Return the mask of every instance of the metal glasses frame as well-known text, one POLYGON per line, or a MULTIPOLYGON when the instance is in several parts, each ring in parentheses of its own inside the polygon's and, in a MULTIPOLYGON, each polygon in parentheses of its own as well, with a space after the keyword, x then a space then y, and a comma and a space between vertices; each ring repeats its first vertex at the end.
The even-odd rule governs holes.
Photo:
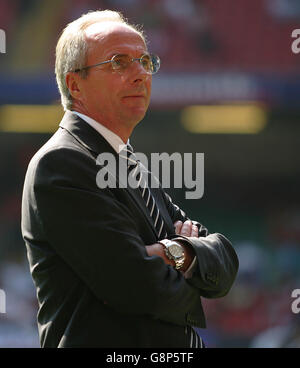
MULTIPOLYGON (((158 64, 157 70, 156 70, 153 72, 150 71, 150 72, 145 69, 147 73, 152 74, 154 74, 159 70, 160 66, 160 59, 157 55, 153 54, 144 54, 139 58, 131 58, 129 59, 131 63, 135 61, 139 61, 139 62, 143 67, 142 60, 145 56, 149 56, 152 61, 155 60, 155 63, 158 64)), ((105 61, 95 64, 91 65, 76 69, 72 72, 81 72, 79 71, 90 69, 90 68, 98 66, 109 63, 113 63, 115 58, 120 55, 124 55, 122 54, 116 54, 109 60, 105 61)), ((113 68, 116 70, 118 69, 113 68)))

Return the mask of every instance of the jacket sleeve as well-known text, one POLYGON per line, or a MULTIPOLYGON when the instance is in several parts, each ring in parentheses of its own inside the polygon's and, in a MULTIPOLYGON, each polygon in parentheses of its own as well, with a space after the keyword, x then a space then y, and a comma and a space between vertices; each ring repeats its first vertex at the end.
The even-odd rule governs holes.
MULTIPOLYGON (((199 237, 187 237, 175 235, 171 237, 175 240, 183 241, 192 246, 195 252, 197 260, 193 274, 191 278, 187 279, 187 282, 194 286, 200 291, 200 295, 209 298, 216 298, 224 296, 228 293, 236 277, 238 269, 239 263, 237 255, 231 243, 224 235, 217 233, 209 234, 207 229, 197 221, 192 221, 199 228, 199 237)), ((183 222, 189 219, 183 210, 173 203, 171 198, 167 193, 163 192, 164 199, 169 213, 172 219, 173 223, 179 220, 183 222)))
POLYGON ((133 215, 125 205, 116 199, 113 189, 99 189, 96 184, 96 166, 94 161, 86 155, 73 149, 61 148, 45 152, 28 175, 33 179, 32 204, 42 226, 44 237, 57 254, 78 276, 90 289, 98 299, 105 301, 107 305, 123 313, 146 315, 179 325, 186 325, 190 319, 195 325, 199 325, 203 315, 199 293, 194 285, 186 283, 183 277, 170 266, 166 266, 160 257, 148 257, 144 244, 137 231, 133 215))

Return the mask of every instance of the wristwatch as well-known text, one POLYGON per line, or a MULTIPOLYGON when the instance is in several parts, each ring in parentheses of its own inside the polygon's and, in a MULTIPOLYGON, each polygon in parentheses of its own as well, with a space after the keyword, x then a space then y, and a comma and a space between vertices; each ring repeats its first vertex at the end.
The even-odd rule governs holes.
POLYGON ((184 264, 185 258, 184 248, 177 242, 172 240, 164 239, 158 242, 164 246, 164 250, 166 254, 166 255, 170 260, 174 260, 175 264, 175 269, 180 270, 184 264))

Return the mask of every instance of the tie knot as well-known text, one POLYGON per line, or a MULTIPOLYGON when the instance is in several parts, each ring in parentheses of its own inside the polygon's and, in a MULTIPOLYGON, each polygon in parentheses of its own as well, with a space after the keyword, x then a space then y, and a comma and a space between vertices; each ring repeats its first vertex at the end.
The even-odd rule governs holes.
POLYGON ((130 144, 128 144, 123 147, 123 148, 119 153, 119 155, 125 158, 126 157, 135 156, 133 148, 130 144))
POLYGON ((125 148, 129 153, 134 154, 134 150, 132 146, 128 143, 125 148))
POLYGON ((129 144, 127 144, 122 150, 119 155, 123 158, 127 160, 127 164, 131 169, 138 164, 139 161, 136 156, 134 152, 133 147, 129 144))

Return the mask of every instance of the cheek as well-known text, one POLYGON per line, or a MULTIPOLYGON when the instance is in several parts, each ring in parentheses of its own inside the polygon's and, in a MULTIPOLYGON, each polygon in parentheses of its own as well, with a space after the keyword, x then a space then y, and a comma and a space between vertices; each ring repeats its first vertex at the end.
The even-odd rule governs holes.
POLYGON ((151 93, 152 83, 152 79, 151 75, 148 79, 147 81, 146 79, 145 85, 147 89, 149 96, 151 93))
POLYGON ((108 86, 104 85, 106 84, 96 79, 91 82, 89 82, 85 87, 85 100, 88 105, 100 106, 101 105, 105 106, 109 102, 108 95, 108 86))
POLYGON ((150 80, 150 81, 146 83, 146 86, 148 98, 148 105, 150 102, 151 94, 152 84, 152 80, 150 80))
POLYGON ((94 92, 97 96, 98 101, 100 101, 108 106, 109 105, 113 105, 117 104, 119 100, 120 102, 119 94, 121 97, 122 93, 122 84, 118 83, 118 79, 117 81, 112 78, 108 78, 110 79, 105 79, 96 83, 96 85, 94 89, 94 92))
POLYGON ((95 91, 95 87, 91 80, 87 79, 82 83, 81 90, 82 101, 87 105, 92 101, 94 96, 96 95, 95 91))

